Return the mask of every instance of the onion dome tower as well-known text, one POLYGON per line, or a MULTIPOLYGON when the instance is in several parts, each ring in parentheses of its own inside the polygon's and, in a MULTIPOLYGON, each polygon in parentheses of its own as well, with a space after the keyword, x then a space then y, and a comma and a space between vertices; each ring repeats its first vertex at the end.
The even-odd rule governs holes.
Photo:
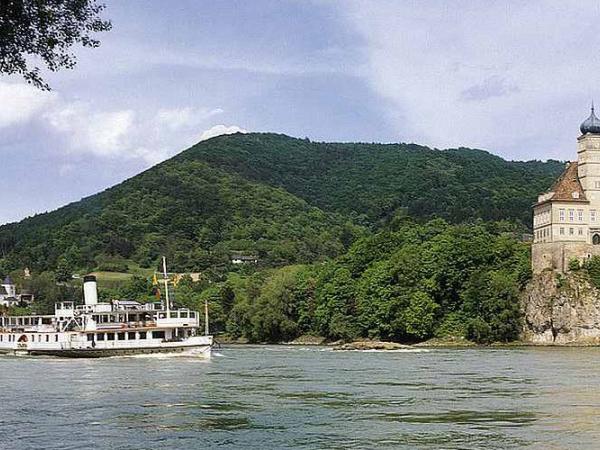
POLYGON ((581 124, 580 129, 582 135, 589 133, 600 134, 600 120, 595 116, 594 107, 593 103, 592 103, 590 116, 581 124))

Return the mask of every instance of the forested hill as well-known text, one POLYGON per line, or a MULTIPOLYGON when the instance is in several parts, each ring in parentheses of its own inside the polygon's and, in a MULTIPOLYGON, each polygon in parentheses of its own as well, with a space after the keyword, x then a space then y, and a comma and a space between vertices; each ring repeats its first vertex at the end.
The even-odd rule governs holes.
POLYGON ((531 204, 537 194, 547 188, 563 168, 559 162, 509 162, 482 151, 463 149, 439 151, 415 145, 347 144, 314 143, 281 135, 252 133, 217 137, 200 143, 177 156, 109 190, 49 213, 0 227, 0 273, 27 266, 37 270, 55 269, 60 264, 79 270, 94 268, 108 261, 132 260, 143 266, 153 266, 160 254, 167 254, 177 270, 201 270, 226 261, 229 252, 240 250, 257 254, 267 266, 316 261, 343 253, 358 234, 363 234, 367 227, 376 226, 400 209, 417 218, 441 217, 451 222, 506 219, 529 225, 531 204))
POLYGON ((230 172, 235 172, 245 178, 280 187, 325 210, 340 212, 373 223, 401 208, 406 208, 409 215, 421 218, 441 217, 451 222, 458 223, 481 218, 485 220, 516 220, 530 228, 531 206, 539 193, 545 191, 564 168, 563 162, 551 161, 510 162, 484 151, 463 148, 439 151, 413 144, 320 143, 270 133, 254 133, 224 136, 200 143, 175 158, 182 161, 201 160, 230 172))

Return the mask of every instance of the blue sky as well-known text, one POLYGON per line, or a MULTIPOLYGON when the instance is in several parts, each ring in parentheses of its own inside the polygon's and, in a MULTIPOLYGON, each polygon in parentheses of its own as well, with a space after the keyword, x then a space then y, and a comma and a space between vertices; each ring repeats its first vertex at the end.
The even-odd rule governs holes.
POLYGON ((315 140, 385 142, 414 142, 439 148, 465 146, 485 149, 509 159, 574 159, 578 124, 586 117, 592 97, 600 104, 600 36, 598 32, 600 5, 597 1, 490 2, 486 1, 259 1, 176 1, 108 0, 104 16, 113 20, 113 31, 99 36, 103 44, 97 49, 77 50, 79 63, 75 70, 46 75, 54 91, 48 93, 37 91, 15 77, 0 76, 0 224, 56 208, 111 186, 211 135, 236 131, 272 131, 315 140))

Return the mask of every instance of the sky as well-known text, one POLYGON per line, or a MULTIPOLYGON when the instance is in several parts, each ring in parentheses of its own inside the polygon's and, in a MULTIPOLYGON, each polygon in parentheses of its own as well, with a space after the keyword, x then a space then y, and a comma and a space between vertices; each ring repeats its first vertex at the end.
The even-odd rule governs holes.
POLYGON ((17 77, 0 75, 0 224, 54 209, 110 187, 203 140, 223 133, 267 131, 320 141, 412 142, 442 149, 462 146, 483 149, 511 160, 574 160, 579 125, 588 115, 592 98, 600 105, 600 2, 588 0, 558 1, 470 1, 238 0, 177 0, 107 0, 103 17, 112 20, 112 31, 98 35, 102 45, 96 49, 77 49, 78 64, 74 69, 46 74, 53 91, 38 91, 17 77))

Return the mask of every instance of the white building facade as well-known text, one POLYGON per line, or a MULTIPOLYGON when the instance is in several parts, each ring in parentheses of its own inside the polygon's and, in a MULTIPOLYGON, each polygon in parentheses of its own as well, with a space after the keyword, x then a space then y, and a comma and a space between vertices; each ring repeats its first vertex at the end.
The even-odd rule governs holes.
POLYGON ((564 171, 548 192, 541 194, 533 208, 533 225, 534 241, 532 247, 532 263, 534 272, 551 269, 563 272, 567 270, 569 262, 573 259, 584 260, 595 254, 600 255, 600 120, 595 116, 593 106, 590 117, 583 122, 580 128, 582 134, 577 140, 577 161, 568 163, 564 171))

